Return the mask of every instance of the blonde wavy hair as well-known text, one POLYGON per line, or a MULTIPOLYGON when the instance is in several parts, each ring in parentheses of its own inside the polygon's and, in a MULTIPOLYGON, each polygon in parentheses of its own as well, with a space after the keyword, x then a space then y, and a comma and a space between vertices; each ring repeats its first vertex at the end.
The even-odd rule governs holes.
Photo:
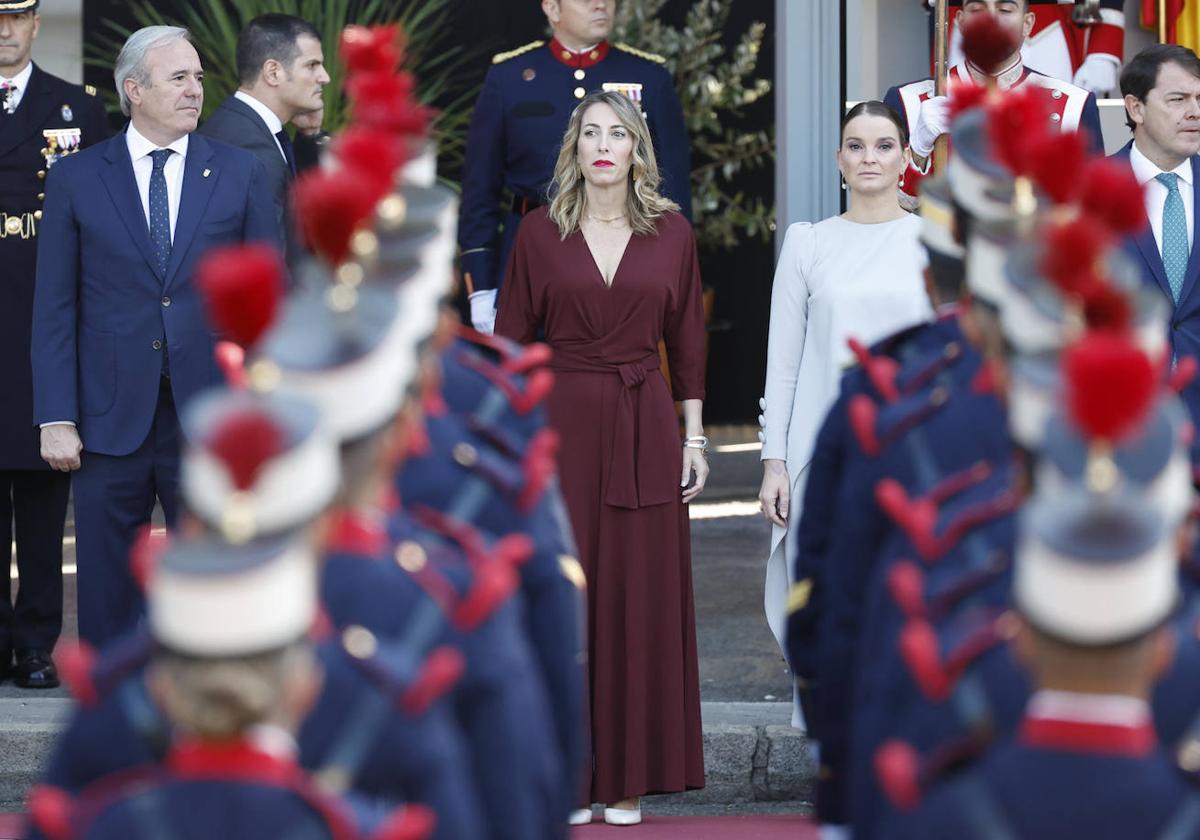
POLYGON ((584 176, 577 158, 584 115, 591 106, 602 103, 612 108, 621 124, 630 134, 634 141, 627 196, 626 211, 632 231, 636 234, 652 234, 656 232, 655 222, 665 213, 679 210, 679 205, 659 193, 661 178, 649 129, 639 107, 625 95, 611 91, 600 91, 585 96, 573 111, 559 153, 551 187, 553 197, 549 207, 549 216, 558 226, 563 240, 579 229, 587 204, 584 176))
POLYGON ((164 651, 157 656, 151 668, 151 679, 169 684, 159 698, 168 717, 180 728, 204 740, 228 740, 244 732, 250 727, 267 721, 280 710, 291 681, 299 674, 315 668, 315 654, 307 643, 299 642, 284 648, 257 655, 207 660, 185 657, 164 651))

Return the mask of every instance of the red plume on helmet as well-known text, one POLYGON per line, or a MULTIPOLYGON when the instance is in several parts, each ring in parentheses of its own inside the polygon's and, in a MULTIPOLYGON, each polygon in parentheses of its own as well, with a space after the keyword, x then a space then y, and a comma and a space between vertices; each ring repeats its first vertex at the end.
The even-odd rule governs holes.
POLYGON ((1014 175, 1030 175, 1030 161, 1027 150, 1050 131, 1048 90, 1034 85, 1027 85, 1019 89, 1011 90, 989 102, 987 130, 992 152, 1014 175))
POLYGON ((1096 279, 1082 289, 1080 297, 1083 303, 1085 321, 1089 330, 1122 334, 1126 333, 1132 326, 1134 313, 1129 297, 1110 283, 1096 279))
POLYGON ((398 23, 369 27, 352 25, 345 28, 341 35, 339 52, 342 62, 351 76, 373 72, 395 73, 404 59, 405 36, 398 23))
POLYGON ((350 243, 355 232, 373 216, 379 193, 377 185, 359 170, 349 169, 334 172, 315 168, 300 176, 295 183, 293 202, 300 228, 309 247, 335 266, 345 261, 350 254, 350 243))
POLYGON ((987 13, 973 15, 966 19, 960 28, 963 54, 968 61, 987 73, 995 73, 1002 69, 1002 63, 1020 49, 1020 37, 1018 33, 1004 27, 994 15, 987 13))
POLYGON ((1067 204, 1077 196, 1084 182, 1083 172, 1087 161, 1088 151, 1083 132, 1060 132, 1050 131, 1039 134, 1025 144, 1026 170, 1037 185, 1055 204, 1067 204))
POLYGON ((333 144, 332 151, 342 167, 360 172, 376 186, 376 200, 380 200, 390 192, 395 182, 395 174, 406 161, 407 155, 403 144, 392 134, 365 126, 350 126, 340 133, 333 144))
POLYGON ((206 439, 205 446, 215 457, 221 461, 229 472, 235 488, 239 491, 249 490, 257 480, 262 470, 269 461, 285 449, 285 434, 273 420, 262 412, 251 409, 237 412, 223 418, 206 439))
POLYGON ((1151 360, 1134 342, 1132 336, 1103 332, 1090 332, 1065 351, 1062 362, 1067 395, 1068 413, 1075 425, 1090 439, 1116 444, 1138 429, 1151 410, 1159 385, 1158 371, 1151 360))
POLYGON ((283 267, 275 250, 265 245, 246 245, 213 249, 201 260, 196 271, 196 283, 203 297, 210 321, 221 332, 244 347, 252 347, 274 321, 283 291, 283 267))
POLYGON ((355 123, 404 136, 424 136, 427 132, 431 112, 416 101, 414 80, 410 75, 378 72, 360 74, 348 80, 346 87, 351 103, 351 113, 355 123))
POLYGON ((1082 215, 1070 221, 1049 226, 1043 236, 1043 245, 1040 267, 1050 281, 1065 295, 1078 294, 1080 287, 1088 283, 1095 274, 1099 263, 1109 244, 1110 238, 1105 227, 1088 216, 1082 215))
POLYGON ((891 739, 883 743, 875 754, 873 763, 876 775, 881 787, 893 805, 901 811, 911 811, 920 803, 922 796, 920 780, 920 758, 911 744, 896 739, 891 739))
POLYGON ((1080 178, 1082 186, 1080 201, 1082 209, 1104 223, 1110 230, 1119 235, 1133 235, 1141 232, 1148 223, 1146 214, 1142 187, 1127 165, 1122 165, 1105 158, 1097 158, 1087 164, 1080 178))

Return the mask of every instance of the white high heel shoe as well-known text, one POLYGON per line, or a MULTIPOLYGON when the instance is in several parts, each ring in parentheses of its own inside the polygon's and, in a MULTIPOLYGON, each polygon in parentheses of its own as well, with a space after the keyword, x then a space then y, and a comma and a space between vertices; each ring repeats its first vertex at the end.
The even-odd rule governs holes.
POLYGON ((638 824, 642 821, 640 805, 640 798, 637 807, 630 809, 605 807, 604 812, 604 820, 606 824, 618 826, 629 826, 638 824))
POLYGON ((568 820, 570 826, 576 826, 589 824, 593 818, 593 814, 590 807, 571 810, 568 820))

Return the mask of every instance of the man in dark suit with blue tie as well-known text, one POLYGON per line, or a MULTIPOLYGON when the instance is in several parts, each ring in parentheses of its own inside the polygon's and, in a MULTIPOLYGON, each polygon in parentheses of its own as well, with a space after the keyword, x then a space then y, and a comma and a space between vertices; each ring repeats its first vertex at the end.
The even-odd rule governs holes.
MULTIPOLYGON (((1143 189, 1149 224, 1145 230, 1123 243, 1126 251, 1139 264, 1145 283, 1158 287, 1171 303, 1170 343, 1174 358, 1200 355, 1200 255, 1195 248, 1200 185, 1200 60, 1192 50, 1177 45, 1164 44, 1147 47, 1129 61, 1122 72, 1120 83, 1133 140, 1113 156, 1128 163, 1143 189)), ((1193 382, 1182 393, 1194 422, 1200 422, 1200 383, 1193 382)))
POLYGON ((50 172, 40 235, 31 351, 34 382, 34 423, 41 427, 41 455, 55 470, 73 471, 77 546, 80 636, 97 646, 133 627, 142 615, 142 596, 129 567, 129 551, 139 528, 148 523, 157 499, 170 527, 176 522, 180 435, 177 413, 195 394, 222 381, 214 355, 214 337, 191 277, 198 260, 213 246, 253 240, 280 246, 281 235, 262 166, 252 154, 194 134, 203 101, 203 68, 185 29, 150 26, 131 35, 117 59, 114 76, 124 112, 132 118, 124 133, 59 162, 50 172))
POLYGON ((323 110, 323 88, 331 79, 325 68, 319 32, 309 23, 297 17, 283 14, 267 14, 253 19, 239 35, 237 50, 239 89, 218 106, 198 131, 203 135, 252 152, 263 163, 279 217, 288 239, 290 253, 295 252, 288 217, 288 191, 297 172, 296 150, 286 128, 289 122, 297 127, 297 145, 313 142, 320 133, 323 110))

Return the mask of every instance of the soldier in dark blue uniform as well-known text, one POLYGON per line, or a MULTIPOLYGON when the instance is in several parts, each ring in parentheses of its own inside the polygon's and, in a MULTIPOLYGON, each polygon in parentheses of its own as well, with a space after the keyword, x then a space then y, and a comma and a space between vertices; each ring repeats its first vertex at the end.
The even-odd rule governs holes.
POLYGON ((473 112, 462 179, 463 191, 458 233, 465 284, 471 300, 471 323, 481 331, 491 333, 496 298, 521 216, 549 201, 547 194, 568 121, 577 103, 588 93, 601 89, 620 91, 639 103, 646 114, 663 179, 662 190, 691 219, 690 150, 681 107, 662 57, 609 41, 616 0, 552 0, 545 4, 555 35, 548 43, 540 40, 495 56, 473 112))
POLYGON ((15 535, 21 586, 14 608, 8 574, 0 575, 0 681, 11 673, 17 685, 28 688, 50 688, 59 684, 50 655, 58 639, 62 621, 62 540, 70 483, 69 475, 53 472, 41 458, 38 432, 33 423, 30 343, 36 255, 47 171, 59 158, 108 137, 107 115, 93 87, 81 88, 45 72, 29 59, 39 21, 37 0, 8 0, 0 3, 0 99, 0 256, 6 279, 0 292, 0 410, 0 545, 9 545, 15 535))

